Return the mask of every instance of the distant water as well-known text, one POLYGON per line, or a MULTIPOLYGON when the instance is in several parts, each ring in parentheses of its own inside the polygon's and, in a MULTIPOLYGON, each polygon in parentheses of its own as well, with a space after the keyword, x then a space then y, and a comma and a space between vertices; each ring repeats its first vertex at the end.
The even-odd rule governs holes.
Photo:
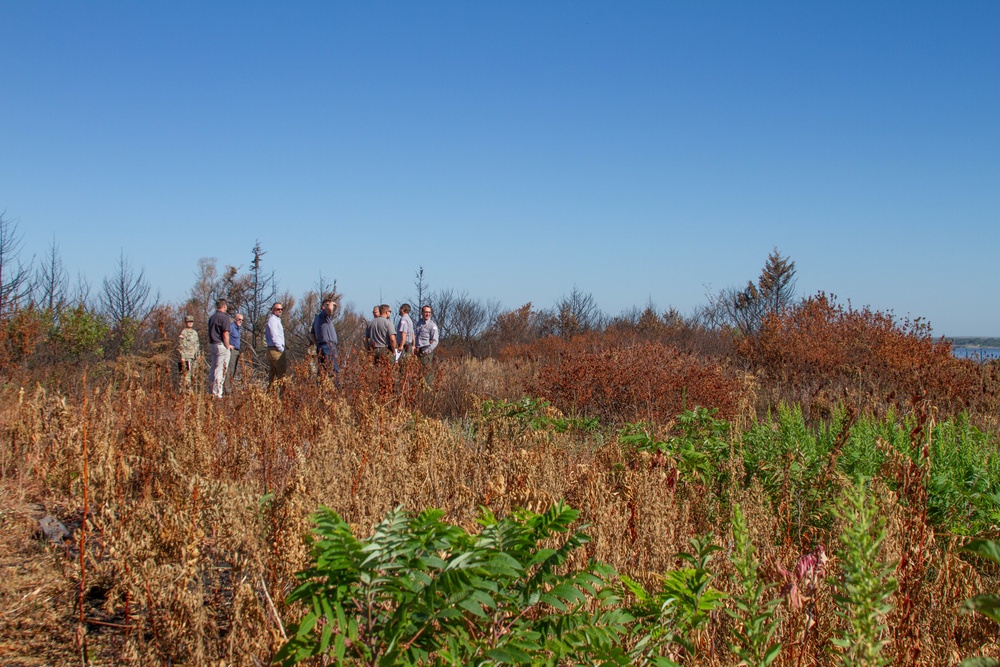
POLYGON ((1000 359, 1000 347, 953 347, 952 352, 955 357, 964 359, 969 358, 979 361, 988 361, 996 359, 1000 359))

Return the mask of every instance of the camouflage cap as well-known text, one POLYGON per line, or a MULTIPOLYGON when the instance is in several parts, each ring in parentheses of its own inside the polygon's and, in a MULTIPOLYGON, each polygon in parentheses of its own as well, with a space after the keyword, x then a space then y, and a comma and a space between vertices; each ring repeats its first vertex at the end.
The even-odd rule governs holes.
POLYGON ((186 315, 184 319, 185 323, 190 322, 194 322, 195 320, 195 318, 191 315, 186 315))

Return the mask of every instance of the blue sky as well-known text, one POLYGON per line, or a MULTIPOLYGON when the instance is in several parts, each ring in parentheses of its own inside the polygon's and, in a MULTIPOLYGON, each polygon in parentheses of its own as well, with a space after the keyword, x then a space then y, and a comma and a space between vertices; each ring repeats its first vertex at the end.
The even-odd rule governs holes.
POLYGON ((823 290, 846 302, 926 318, 940 335, 1000 335, 1000 300, 996 264, 1000 227, 1000 3, 472 2, 0 2, 0 208, 21 227, 26 255, 42 255, 54 237, 68 268, 98 285, 123 250, 167 300, 181 300, 190 288, 200 256, 246 267, 258 238, 283 288, 299 295, 325 276, 364 312, 376 301, 396 302, 413 295, 413 273, 422 265, 432 289, 451 288, 516 307, 528 301, 545 308, 577 285, 611 314, 648 301, 690 312, 712 292, 755 278, 773 245, 797 262, 799 295, 823 290))

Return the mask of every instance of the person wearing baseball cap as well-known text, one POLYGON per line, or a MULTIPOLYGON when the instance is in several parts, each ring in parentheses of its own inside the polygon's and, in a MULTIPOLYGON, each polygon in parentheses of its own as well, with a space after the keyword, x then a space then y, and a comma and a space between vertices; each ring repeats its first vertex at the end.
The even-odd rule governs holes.
POLYGON ((178 351, 179 356, 178 367, 180 375, 180 385, 182 391, 192 391, 192 368, 195 362, 200 355, 200 343, 198 334, 194 327, 194 318, 191 314, 184 318, 185 326, 179 334, 178 351))

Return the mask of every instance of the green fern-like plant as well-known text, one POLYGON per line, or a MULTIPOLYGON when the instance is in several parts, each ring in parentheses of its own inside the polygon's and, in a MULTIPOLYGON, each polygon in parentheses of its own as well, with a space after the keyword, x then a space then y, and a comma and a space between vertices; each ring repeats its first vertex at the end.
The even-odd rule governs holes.
POLYGON ((466 665, 583 663, 614 660, 632 617, 617 607, 605 582, 615 575, 610 567, 593 561, 580 568, 568 568, 569 555, 589 540, 581 530, 570 530, 579 512, 558 503, 542 514, 522 511, 501 520, 485 511, 480 534, 472 534, 442 521, 443 512, 433 509, 414 515, 399 509, 390 512, 366 541, 356 538, 342 518, 327 508, 317 513, 311 566, 297 575, 302 582, 290 595, 287 602, 303 607, 304 617, 290 628, 293 634, 275 658, 286 666, 319 656, 341 665, 466 665))

